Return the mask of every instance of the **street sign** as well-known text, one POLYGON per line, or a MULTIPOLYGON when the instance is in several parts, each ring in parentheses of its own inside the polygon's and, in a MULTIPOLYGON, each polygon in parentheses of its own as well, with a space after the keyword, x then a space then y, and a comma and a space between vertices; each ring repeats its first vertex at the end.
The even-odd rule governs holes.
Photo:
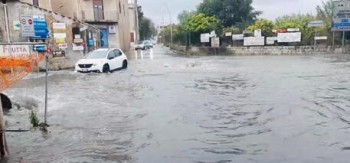
POLYGON ((236 40, 234 41, 240 40, 244 40, 244 34, 236 34, 232 35, 232 40, 236 40))
POLYGON ((49 32, 48 28, 48 24, 45 20, 45 17, 40 15, 37 15, 33 16, 34 23, 35 37, 35 38, 44 39, 48 38, 49 32))
POLYGON ((333 12, 333 16, 332 31, 350 31, 350 6, 349 8, 350 2, 347 0, 339 0, 337 1, 333 1, 334 5, 333 12))
POLYGON ((313 21, 309 22, 308 27, 323 27, 324 26, 324 22, 320 20, 316 20, 318 21, 313 21))
POLYGON ((254 30, 254 37, 261 37, 262 35, 262 30, 260 29, 256 29, 258 30, 254 30))
POLYGON ((34 49, 32 50, 39 52, 46 52, 47 50, 47 46, 45 45, 34 45, 34 49))
POLYGON ((301 30, 298 28, 289 28, 288 27, 287 32, 299 32, 301 30))
POLYGON ((232 36, 232 32, 226 32, 225 35, 226 36, 228 37, 232 36))
POLYGON ((220 47, 220 38, 218 37, 215 37, 211 38, 211 47, 215 47, 216 48, 220 47))
POLYGON ((208 33, 202 33, 200 37, 201 43, 209 43, 210 41, 210 34, 208 33))
POLYGON ((317 36, 316 35, 315 40, 327 40, 329 38, 326 36, 317 36))
POLYGON ((23 37, 31 37, 35 36, 35 33, 33 21, 33 16, 31 15, 22 15, 20 16, 21 28, 21 32, 23 37))

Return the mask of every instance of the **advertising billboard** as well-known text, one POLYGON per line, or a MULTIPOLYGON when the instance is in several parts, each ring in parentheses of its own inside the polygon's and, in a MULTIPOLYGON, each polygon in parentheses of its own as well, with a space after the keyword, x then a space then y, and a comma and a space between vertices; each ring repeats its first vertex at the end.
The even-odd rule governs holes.
POLYGON ((278 37, 277 35, 278 41, 280 43, 286 43, 301 42, 301 32, 295 32, 293 33, 278 33, 278 37))
POLYGON ((201 43, 209 43, 210 41, 210 34, 208 33, 203 33, 203 35, 202 33, 200 37, 201 43))
POLYGON ((264 46, 265 44, 265 37, 244 37, 244 46, 264 46))

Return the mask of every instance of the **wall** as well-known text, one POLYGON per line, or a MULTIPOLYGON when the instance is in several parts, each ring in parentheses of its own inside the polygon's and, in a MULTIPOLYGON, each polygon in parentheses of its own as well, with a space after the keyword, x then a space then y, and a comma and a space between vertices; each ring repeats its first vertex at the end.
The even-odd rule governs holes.
MULTIPOLYGON (((53 11, 64 15, 68 17, 74 18, 75 17, 79 20, 83 20, 83 12, 85 16, 85 20, 89 22, 94 25, 100 25, 100 28, 108 28, 109 25, 116 25, 118 29, 117 34, 109 34, 109 43, 110 47, 118 47, 126 51, 130 49, 130 24, 128 8, 128 0, 105 0, 103 1, 105 20, 100 21, 98 22, 94 20, 93 0, 51 0, 53 11), (119 2, 121 7, 121 11, 119 8, 119 2)), ((31 2, 32 4, 32 0, 22 0, 24 1, 31 2)), ((48 2, 50 0, 42 0, 48 2)))
POLYGON ((294 55, 317 54, 325 54, 342 53, 344 49, 340 48, 336 48, 334 49, 331 47, 319 47, 315 49, 311 46, 276 46, 254 47, 241 47, 225 48, 221 48, 199 47, 191 47, 186 50, 186 46, 180 46, 174 45, 170 48, 172 49, 179 53, 183 54, 200 56, 201 55, 236 55, 240 56, 249 55, 294 55))
POLYGON ((134 40, 135 42, 131 44, 133 47, 134 43, 137 42, 138 29, 138 24, 137 19, 136 15, 137 17, 136 11, 137 13, 136 6, 134 6, 138 4, 135 4, 129 3, 129 12, 130 28, 130 32, 133 33, 134 33, 134 40))
POLYGON ((52 4, 52 11, 63 14, 64 15, 70 17, 74 17, 74 15, 75 15, 80 16, 77 18, 80 18, 81 14, 79 15, 79 10, 77 8, 77 0, 51 0, 52 4))
POLYGON ((123 9, 125 13, 123 19, 123 44, 124 42, 123 49, 126 50, 130 50, 130 20, 132 19, 129 14, 128 5, 128 0, 123 0, 123 3, 124 9, 123 9))
MULTIPOLYGON (((51 3, 50 1, 52 0, 39 0, 39 7, 43 8, 47 10, 50 10, 51 12, 52 8, 51 3)), ((33 5, 33 0, 21 0, 19 1, 23 2, 33 5)))

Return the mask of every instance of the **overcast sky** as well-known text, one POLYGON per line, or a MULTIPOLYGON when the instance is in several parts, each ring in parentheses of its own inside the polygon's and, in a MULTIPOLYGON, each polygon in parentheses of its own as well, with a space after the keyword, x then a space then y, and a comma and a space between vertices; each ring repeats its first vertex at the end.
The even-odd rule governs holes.
MULTIPOLYGON (((181 11, 186 10, 194 10, 201 0, 139 0, 139 5, 141 5, 144 12, 145 16, 150 18, 158 25, 163 24, 163 19, 165 24, 167 24, 170 22, 170 18, 169 13, 171 13, 172 19, 173 22, 177 22, 177 16, 181 11)), ((263 15, 259 16, 262 18, 265 18, 273 20, 280 16, 293 13, 314 13, 316 6, 322 3, 322 0, 253 0, 253 6, 256 10, 263 11, 263 15)))

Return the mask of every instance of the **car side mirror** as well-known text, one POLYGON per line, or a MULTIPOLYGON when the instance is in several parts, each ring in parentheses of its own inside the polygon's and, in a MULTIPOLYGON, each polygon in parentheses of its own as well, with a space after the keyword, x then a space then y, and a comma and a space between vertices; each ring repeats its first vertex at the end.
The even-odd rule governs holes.
POLYGON ((114 57, 108 57, 108 60, 110 60, 114 59, 114 57))

